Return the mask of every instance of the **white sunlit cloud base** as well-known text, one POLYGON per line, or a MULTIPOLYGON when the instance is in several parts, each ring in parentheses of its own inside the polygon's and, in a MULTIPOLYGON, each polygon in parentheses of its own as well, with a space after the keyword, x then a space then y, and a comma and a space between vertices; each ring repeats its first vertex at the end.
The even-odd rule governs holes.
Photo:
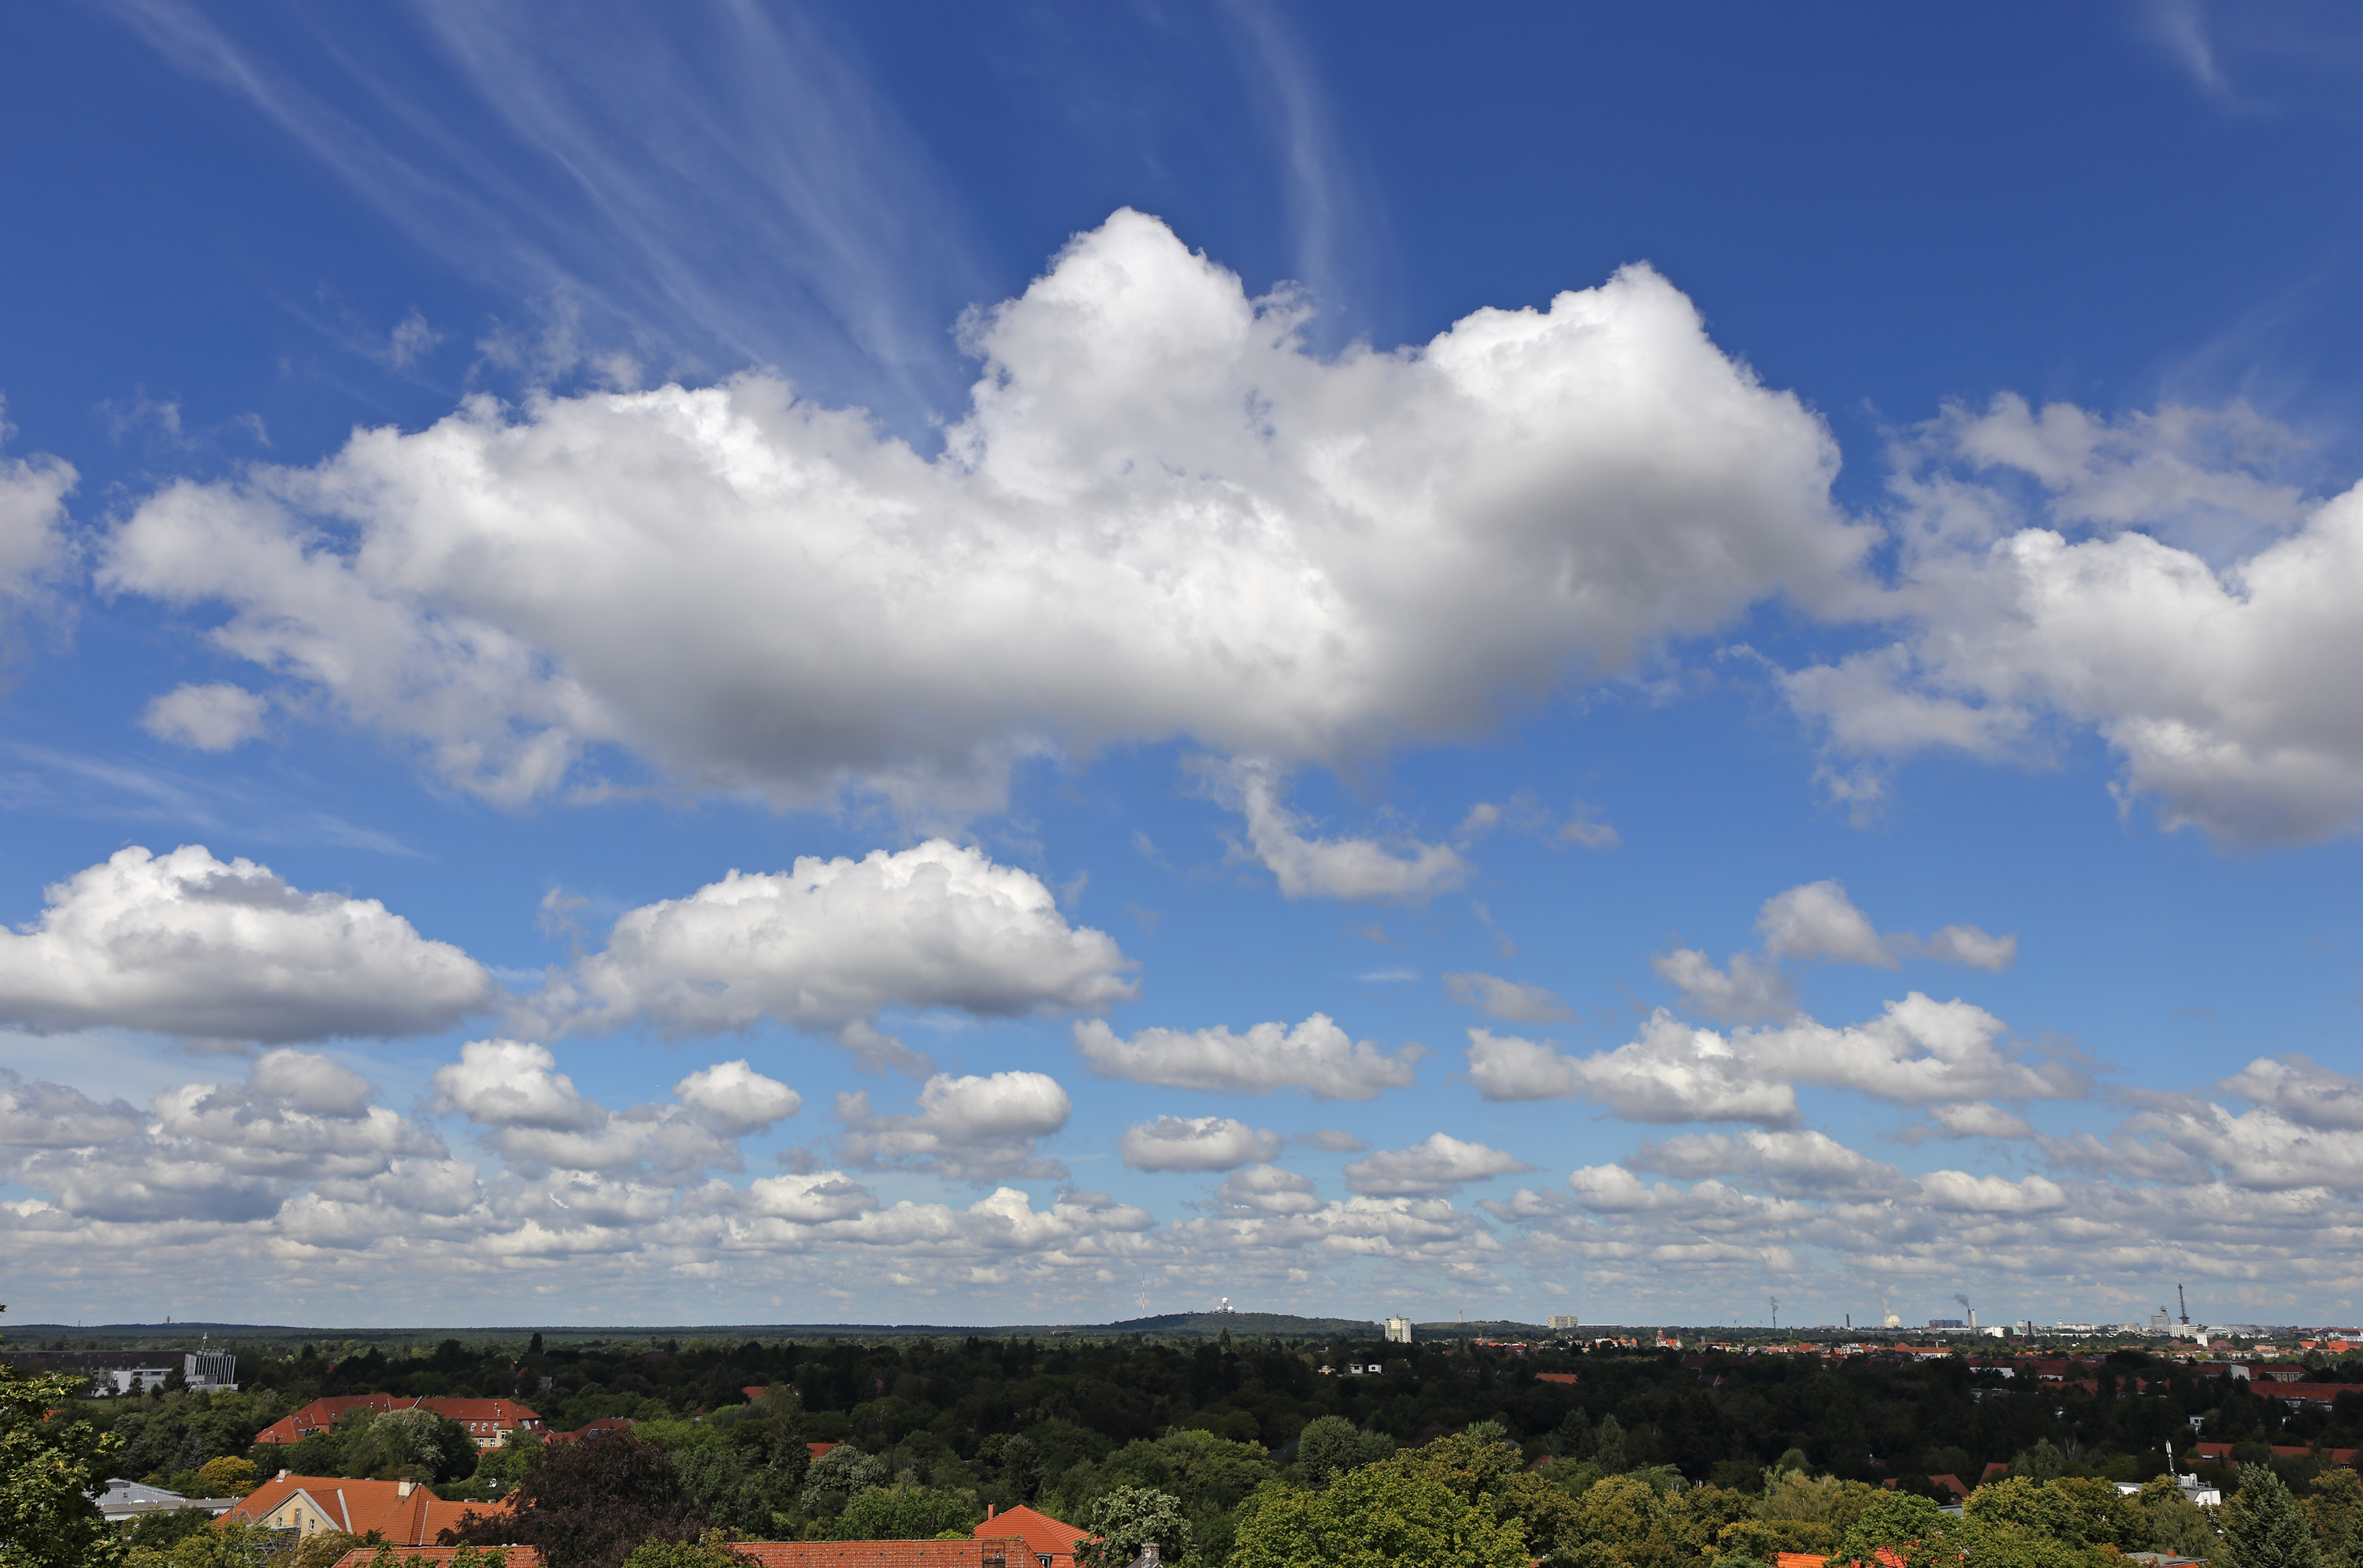
MULTIPOLYGON (((1261 288, 1141 197, 1056 228, 1001 298, 936 300, 967 392, 910 325, 932 288, 982 289, 964 259, 930 282, 851 281, 862 256, 910 241, 830 169, 744 226, 805 237, 807 337, 730 333, 757 294, 648 230, 591 268, 592 221, 547 191, 501 221, 544 227, 528 267, 546 352, 490 324, 455 381, 416 383, 468 330, 410 305, 369 359, 415 411, 221 461, 149 400, 142 460, 115 467, 19 433, 0 458, 0 585, 15 690, 2 790, 19 826, 0 911, 0 1232, 19 1320, 1082 1322, 1234 1303, 1319 1314, 1710 1322, 1934 1315, 1970 1289, 1984 1318, 2137 1319, 2180 1280, 2218 1321, 2351 1319, 2363 1280, 2357 834, 2363 812, 2363 491, 2324 467, 2305 427, 2233 392, 2124 403, 1946 388, 1861 443, 1710 321, 1677 267, 1636 258, 1433 315, 1401 344, 1336 333, 1339 172, 1309 65, 1278 22, 1245 35, 1274 125, 1295 126, 1294 268, 1261 288)), ((414 235, 486 204, 182 4, 112 8, 191 92, 224 87, 414 235)), ((852 125, 860 84, 825 28, 784 10, 757 37, 852 125)), ((949 203, 911 129, 842 148, 949 203)), ((422 26, 481 74, 509 47, 428 6, 422 26)), ((590 134, 549 98, 509 129, 542 146, 590 134)))

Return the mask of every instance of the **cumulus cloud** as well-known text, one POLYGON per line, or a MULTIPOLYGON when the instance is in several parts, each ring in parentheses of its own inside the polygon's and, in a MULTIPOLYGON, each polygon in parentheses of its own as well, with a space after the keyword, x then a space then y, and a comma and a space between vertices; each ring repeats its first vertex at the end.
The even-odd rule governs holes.
POLYGON ((1718 969, 1703 951, 1686 948, 1651 956, 1654 972, 1680 990, 1685 1010, 1719 1021, 1742 1022, 1791 1016, 1797 1010, 1798 999, 1792 984, 1776 965, 1759 962, 1747 953, 1735 954, 1726 966, 1718 969))
POLYGON ((12 1070, 0 1069, 0 1149, 69 1148, 115 1142, 137 1133, 145 1120, 136 1109, 119 1099, 101 1104, 77 1089, 50 1082, 29 1081, 12 1070))
POLYGON ((1125 1165, 1144 1171, 1227 1171, 1245 1165, 1268 1162, 1279 1155, 1283 1141, 1269 1130, 1255 1130, 1233 1119, 1215 1117, 1183 1118, 1165 1116, 1129 1128, 1118 1144, 1125 1165))
POLYGON ((1223 754, 1299 762, 1362 756, 1402 737, 1457 738, 1481 732, 1507 701, 1625 668, 1643 645, 1714 628, 1781 591, 1821 605, 1851 576, 1871 536, 1831 503, 1836 449, 1816 416, 1715 349, 1688 299, 1644 267, 1536 310, 1480 310, 1421 347, 1319 357, 1300 333, 1308 308, 1292 294, 1259 300, 1154 219, 1126 210, 1071 244, 1021 297, 974 316, 966 341, 983 362, 970 408, 927 460, 853 412, 815 407, 773 376, 501 405, 480 396, 425 431, 365 430, 323 464, 171 485, 142 502, 106 544, 101 584, 175 602, 225 604, 216 646, 321 690, 349 717, 418 741, 447 780, 508 801, 556 791, 594 746, 621 746, 675 779, 805 802, 856 786, 962 810, 997 801, 1010 760, 1033 751, 1188 735, 1223 754))
POLYGON ((1318 1212, 1328 1207, 1318 1196, 1314 1182, 1301 1175, 1266 1163, 1233 1171, 1215 1192, 1216 1209, 1243 1214, 1302 1215, 1318 1212))
POLYGON ((42 1033, 110 1025, 178 1035, 288 1043, 343 1036, 396 1036, 437 1032, 493 1004, 496 989, 484 969, 455 945, 427 940, 377 900, 296 890, 263 866, 240 858, 225 863, 194 845, 160 856, 135 846, 46 889, 47 909, 29 930, 0 932, 0 1021, 42 1033))
POLYGON ((2239 1074, 2219 1085, 2224 1091, 2269 1109, 2299 1125, 2326 1130, 2363 1131, 2363 1077, 2320 1067, 2308 1056, 2294 1055, 2280 1058, 2256 1058, 2239 1074))
POLYGON ((1979 1176, 1955 1170, 1939 1170, 1921 1178, 1918 1185, 1921 1199, 1938 1209, 1978 1213, 2027 1213, 2058 1209, 2067 1206, 2067 1195, 2056 1182, 2034 1174, 2014 1181, 1993 1176, 1979 1176))
POLYGON ((874 1115, 866 1093, 840 1094, 837 1112, 848 1128, 838 1140, 849 1163, 870 1169, 908 1164, 956 1180, 975 1181, 1016 1178, 1063 1178, 1066 1167, 1038 1154, 1037 1143, 1064 1128, 1071 1113, 1071 1102, 1062 1087, 1046 1074, 1006 1070, 985 1076, 935 1075, 922 1088, 915 1115, 874 1115))
POLYGON ((1547 988, 1476 972, 1445 974, 1443 980, 1448 994, 1458 1002, 1504 1021, 1534 1023, 1556 1021, 1572 1016, 1572 1010, 1547 988))
POLYGON ((1370 839, 1307 837, 1302 822, 1282 801, 1282 779, 1270 762, 1251 759, 1234 762, 1222 773, 1226 788, 1236 796, 1248 825, 1249 845, 1256 859, 1272 872, 1283 898, 1325 897, 1343 900, 1417 899, 1458 888, 1466 881, 1470 867, 1451 846, 1407 840, 1390 845, 1370 839))
POLYGON ((1931 1121, 1947 1135, 1957 1137, 2025 1138, 2032 1135, 2034 1130, 2024 1118, 1988 1102, 1973 1100, 1960 1103, 1931 1106, 1927 1111, 1931 1121))
MULTIPOLYGON (((79 475, 72 466, 47 454, 25 458, 0 458, 0 595, 21 598, 50 576, 70 554, 64 498, 77 486, 79 475)), ((5 420, 5 403, 0 403, 0 443, 14 432, 5 420)))
POLYGON ((974 848, 934 839, 902 852, 875 851, 862 859, 803 857, 786 873, 730 875, 689 895, 628 911, 614 923, 604 948, 552 977, 529 1010, 557 1030, 602 1032, 645 1020, 675 1035, 742 1030, 766 1018, 800 1029, 836 1031, 858 1054, 892 1058, 902 1048, 869 1021, 885 1007, 950 1008, 991 1017, 1096 1007, 1135 995, 1130 961, 1104 932, 1069 925, 1049 889, 1029 872, 997 865, 974 848))
POLYGON ((1350 1191, 1373 1197, 1431 1197, 1450 1195, 1468 1183, 1535 1169, 1516 1157, 1477 1143, 1460 1141, 1438 1131, 1421 1143, 1401 1150, 1381 1152, 1347 1165, 1343 1170, 1350 1191))
POLYGON ((694 1072, 674 1084, 675 1098, 715 1130, 733 1138, 747 1136, 798 1113, 802 1098, 789 1086, 754 1071, 743 1057, 694 1072))
POLYGON ((141 727, 160 740, 195 749, 221 753, 262 734, 269 700, 231 683, 184 684, 150 701, 141 718, 141 727))
POLYGON ((495 1040, 467 1043, 459 1062, 438 1068, 432 1079, 436 1110, 457 1112, 490 1131, 490 1141, 515 1166, 525 1171, 632 1172, 645 1165, 670 1173, 693 1173, 712 1165, 736 1170, 742 1165, 736 1141, 796 1111, 801 1099, 786 1086, 751 1071, 742 1059, 692 1073, 674 1087, 680 1105, 645 1104, 618 1112, 581 1094, 570 1076, 557 1071, 555 1055, 538 1043, 495 1040))
POLYGON ((1763 934, 1765 953, 1775 958, 1821 958, 1893 968, 1897 962, 1887 943, 1849 899, 1841 884, 1832 878, 1794 887, 1768 900, 1760 911, 1756 928, 1763 934))
POLYGON ((1501 1100, 1577 1098, 1596 1100, 1625 1120, 1660 1122, 1731 1120, 1776 1128, 1792 1125, 1798 1116, 1793 1084, 1807 1083, 1850 1090, 1892 1103, 1921 1107, 1971 1100, 2073 1099, 2085 1091, 2086 1077, 2064 1061, 2005 1044, 2002 1021, 1968 1002, 1938 1002, 1917 991, 1887 1004, 1881 1018, 1836 1028, 1802 1016, 1782 1026, 1733 1031, 1727 1035, 1685 1023, 1660 1009, 1645 1023, 1635 1040, 1612 1051, 1575 1057, 1547 1043, 1471 1029, 1468 1058, 1472 1079, 1485 1098, 1501 1100))
POLYGON ((1908 1186, 1909 1178, 1892 1165, 1875 1161, 1816 1131, 1772 1132, 1750 1131, 1736 1134, 1685 1134, 1657 1143, 1643 1143, 1625 1164, 1633 1168, 1694 1181, 1708 1176, 1745 1177, 1783 1198, 1889 1198, 1908 1186))
POLYGON ((2293 439, 2247 410, 2168 409, 2109 423, 2062 403, 2040 411, 2006 395, 1981 411, 1950 408, 1910 446, 1913 465, 1896 478, 1901 580, 1880 610, 1903 628, 1896 643, 1790 673, 1783 685, 1793 709, 1824 727, 1834 751, 1873 759, 1943 745, 1993 758, 2028 755, 2050 723, 2095 730, 2122 760, 2124 790, 2154 798, 2168 826, 2192 824, 2236 845, 2310 840, 2353 829, 2363 812, 2363 700, 2339 673, 2363 661, 2363 624, 2351 612, 2363 582, 2363 488, 2317 502, 2274 477, 2293 439), (2014 498, 2021 485, 2036 492, 2031 508, 2014 498))
POLYGON ((1292 1028, 1277 1022, 1259 1023, 1238 1034, 1223 1026, 1187 1032, 1152 1028, 1121 1038, 1102 1020, 1081 1020, 1072 1030, 1077 1047, 1093 1071, 1108 1077, 1168 1087, 1251 1092, 1302 1087, 1317 1099, 1368 1100, 1389 1089, 1412 1086, 1416 1046, 1390 1055, 1370 1042, 1355 1042, 1326 1015, 1316 1013, 1292 1028))

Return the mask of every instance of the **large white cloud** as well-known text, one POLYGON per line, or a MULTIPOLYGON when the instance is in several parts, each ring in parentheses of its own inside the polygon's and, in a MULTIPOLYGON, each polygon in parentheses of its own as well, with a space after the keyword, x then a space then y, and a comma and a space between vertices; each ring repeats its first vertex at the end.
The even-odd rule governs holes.
POLYGON ((526 1171, 631 1172, 645 1166, 673 1174, 693 1174, 709 1165, 740 1168, 737 1141, 797 1113, 802 1099, 788 1086, 753 1071, 742 1058, 691 1073, 674 1086, 679 1104, 649 1103, 618 1112, 581 1094, 570 1076, 557 1071, 554 1053, 536 1043, 498 1040, 466 1043, 460 1062, 445 1065, 433 1077, 437 1110, 457 1112, 490 1131, 489 1141, 516 1166, 526 1171))
POLYGON ((1793 1124, 1798 1115, 1793 1085, 1804 1083, 1847 1089, 1881 1100, 1917 1107, 1992 1099, 2059 1099, 2079 1097, 2088 1085, 2081 1072, 2055 1057, 2004 1043, 2005 1025, 1982 1009, 1960 1000, 1937 1001, 1915 990, 1866 1023, 1834 1028, 1801 1015, 1784 1025, 1722 1033, 1686 1023, 1661 1010, 1646 1021, 1635 1040, 1612 1051, 1572 1056, 1548 1043, 1472 1029, 1468 1057, 1472 1080, 1488 1099, 1509 1100, 1572 1097, 1597 1100, 1625 1120, 1661 1122, 1731 1120, 1776 1128, 1793 1124))
POLYGON ((496 991, 487 971, 456 946, 427 939, 377 900, 296 890, 264 867, 241 858, 224 863, 194 845, 160 856, 135 846, 46 889, 48 909, 28 931, 0 931, 0 1021, 42 1033, 110 1025, 194 1037, 226 1037, 270 1043, 436 1032, 492 1004, 496 991))
POLYGON ((1223 1026, 1183 1032, 1155 1027, 1121 1038, 1102 1020, 1082 1020, 1072 1030, 1076 1045, 1093 1072, 1143 1083, 1199 1089, 1262 1092, 1281 1088, 1304 1088, 1316 1098, 1363 1100, 1414 1083, 1417 1050, 1408 1047, 1392 1056, 1370 1042, 1356 1042, 1326 1015, 1315 1013, 1292 1028, 1277 1022, 1261 1022, 1238 1034, 1223 1026))
POLYGON ((2363 488, 2318 503, 2272 478, 2273 460, 2291 440, 2238 407, 2213 414, 2176 408, 2108 424, 2066 404, 2036 411, 2006 395, 1981 412, 1950 409, 1912 447, 1917 464, 1898 478, 1901 578, 1882 610, 1903 626, 1895 644, 1792 672, 1783 681, 1792 706, 1823 724, 1839 752, 1886 757, 1939 745, 1999 758, 2038 747, 2047 720, 2095 728, 2123 760, 2125 789, 2157 798, 2163 818, 2243 844, 2310 839, 2352 829, 2363 812, 2363 697, 2345 673, 2363 663, 2363 488), (2014 481, 2040 492, 2032 509, 2013 498, 2014 481))
POLYGON ((677 1035, 743 1029, 767 1017, 796 1028, 836 1031, 859 1052, 901 1063, 914 1058, 867 1022, 882 1009, 946 1007, 992 1016, 1094 1007, 1133 996, 1130 965, 1113 938, 1099 931, 1069 925, 1040 879, 962 845, 935 839, 902 852, 874 851, 863 859, 800 857, 786 873, 730 875, 689 895, 628 911, 613 924, 605 948, 557 974, 528 1007, 554 1029, 605 1031, 644 1020, 677 1035))
POLYGON ((1623 667, 1651 640, 1712 629, 1782 589, 1819 604, 1852 572, 1871 536, 1830 502, 1836 450, 1818 419, 1714 348, 1688 299, 1644 267, 1536 310, 1481 310, 1419 348, 1320 358, 1304 345, 1292 296, 1258 300, 1153 219, 1126 210, 1072 243, 1023 296, 974 317, 969 341, 984 361, 969 410, 932 460, 763 374, 704 388, 537 399, 513 410, 481 396, 424 432, 364 431, 316 469, 256 469, 232 481, 173 484, 141 503, 106 545, 101 583, 178 603, 227 606, 216 646, 323 690, 346 714, 423 743, 449 780, 512 801, 556 790, 591 745, 616 743, 688 783, 811 801, 857 780, 896 797, 971 808, 997 800, 1009 759, 1031 750, 1187 734, 1226 754, 1297 761, 1363 756, 1399 738, 1468 736, 1518 697, 1623 667))
POLYGON ((1306 835, 1302 820, 1284 804, 1282 778, 1270 763, 1243 758, 1222 771, 1222 780, 1245 816, 1251 853, 1271 872, 1284 898, 1326 897, 1346 900, 1418 899, 1460 887, 1470 867, 1451 846, 1405 840, 1391 845, 1365 838, 1317 838, 1306 835))

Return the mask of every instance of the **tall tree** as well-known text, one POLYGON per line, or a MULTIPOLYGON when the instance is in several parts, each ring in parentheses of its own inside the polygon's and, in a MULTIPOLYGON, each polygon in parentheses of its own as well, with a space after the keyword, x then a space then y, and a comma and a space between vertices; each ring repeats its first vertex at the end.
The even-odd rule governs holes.
POLYGON ((514 1516, 466 1514, 459 1529, 444 1532, 443 1544, 510 1542, 536 1546, 548 1568, 618 1568, 642 1542, 696 1540, 706 1520, 685 1493, 671 1458, 663 1450, 619 1432, 544 1449, 517 1485, 514 1516))
POLYGON ((2225 1541, 2214 1561, 2219 1568, 2322 1568, 2322 1557, 2312 1529, 2283 1483, 2269 1463, 2254 1463, 2242 1466, 2238 1491, 2225 1503, 2223 1518, 2225 1541))
POLYGON ((80 1392, 79 1380, 65 1375, 28 1374, 0 1363, 0 1568, 91 1568, 123 1562, 128 1549, 116 1538, 90 1497, 105 1479, 104 1463, 116 1452, 118 1441, 96 1431, 88 1422, 66 1419, 61 1409, 80 1392))

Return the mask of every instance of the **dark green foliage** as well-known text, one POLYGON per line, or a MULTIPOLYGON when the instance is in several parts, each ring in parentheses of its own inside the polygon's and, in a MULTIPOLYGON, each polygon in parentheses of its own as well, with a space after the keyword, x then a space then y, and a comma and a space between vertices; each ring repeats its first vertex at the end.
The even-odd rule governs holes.
POLYGON ((1077 1551, 1078 1568, 1126 1568, 1152 1541, 1159 1546, 1160 1561, 1178 1564, 1192 1562, 1192 1533, 1179 1498, 1152 1488, 1127 1485, 1105 1494, 1095 1502, 1082 1525, 1094 1539, 1085 1540, 1077 1551))
POLYGON ((183 1508, 141 1516, 122 1530, 123 1540, 132 1548, 169 1551, 172 1547, 189 1536, 203 1532, 212 1526, 214 1516, 206 1510, 198 1508, 183 1508))
POLYGON ((1326 1485, 1337 1474, 1387 1458, 1396 1450, 1395 1440, 1383 1433, 1363 1432, 1340 1417, 1321 1417, 1307 1424, 1299 1434, 1297 1463, 1300 1477, 1311 1485, 1326 1485))
POLYGON ((2322 1568, 2322 1556, 2311 1527, 2284 1484, 2268 1463, 2243 1467, 2240 1488, 2225 1504, 2223 1516, 2224 1543, 2213 1561, 2222 1568, 2322 1568))
POLYGON ((695 1540, 707 1521, 685 1491, 671 1457, 661 1448, 626 1435, 609 1435, 549 1448, 527 1470, 518 1487, 514 1518, 466 1515, 459 1530, 446 1532, 445 1545, 465 1540, 480 1544, 505 1542, 537 1546, 548 1568, 618 1568, 636 1547, 648 1540, 695 1540))

